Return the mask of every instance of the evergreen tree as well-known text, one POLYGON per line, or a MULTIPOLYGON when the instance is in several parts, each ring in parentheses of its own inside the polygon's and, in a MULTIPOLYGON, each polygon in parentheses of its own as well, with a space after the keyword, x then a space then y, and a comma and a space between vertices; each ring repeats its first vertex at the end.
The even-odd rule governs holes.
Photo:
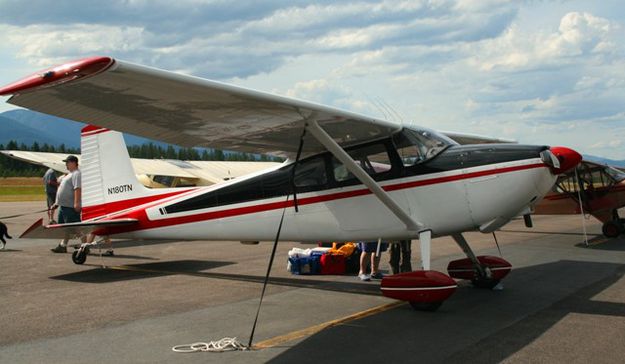
POLYGON ((225 157, 223 151, 216 149, 215 152, 215 158, 214 160, 220 161, 224 161, 225 159, 225 157))

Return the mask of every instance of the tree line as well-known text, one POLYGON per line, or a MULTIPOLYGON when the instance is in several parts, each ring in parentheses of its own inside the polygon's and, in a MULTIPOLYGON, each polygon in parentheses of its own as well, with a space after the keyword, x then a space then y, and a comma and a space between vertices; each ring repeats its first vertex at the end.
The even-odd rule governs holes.
MULTIPOLYGON (((171 145, 163 146, 150 142, 142 145, 133 145, 127 147, 130 157, 134 158, 153 159, 171 159, 201 161, 282 161, 278 158, 264 155, 258 155, 249 153, 231 152, 226 152, 216 149, 175 147, 171 145)), ((20 161, 0 154, 0 177, 25 177, 42 176, 47 168, 20 161)), ((63 144, 58 146, 50 145, 46 143, 42 144, 35 142, 29 146, 23 143, 18 144, 16 141, 11 140, 5 145, 0 143, 0 150, 13 150, 56 153, 71 154, 80 154, 80 149, 68 147, 63 144)))

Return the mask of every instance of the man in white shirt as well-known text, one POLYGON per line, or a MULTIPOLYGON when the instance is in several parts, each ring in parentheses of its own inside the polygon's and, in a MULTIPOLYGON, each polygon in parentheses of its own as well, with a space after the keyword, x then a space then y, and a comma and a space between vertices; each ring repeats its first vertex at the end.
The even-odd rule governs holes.
MULTIPOLYGON (((61 224, 76 222, 81 222, 81 174, 78 168, 78 157, 71 155, 64 160, 69 173, 61 179, 58 189, 55 202, 53 209, 59 208, 58 223, 61 224)), ((67 244, 69 239, 65 238, 59 245, 51 250, 56 253, 67 253, 67 244)))

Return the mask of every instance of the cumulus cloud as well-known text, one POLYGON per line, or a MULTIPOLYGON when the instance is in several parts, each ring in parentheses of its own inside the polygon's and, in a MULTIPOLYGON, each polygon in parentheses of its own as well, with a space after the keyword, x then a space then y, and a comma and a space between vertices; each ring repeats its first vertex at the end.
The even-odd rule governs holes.
POLYGON ((503 36, 483 43, 479 52, 472 60, 472 64, 479 69, 486 71, 496 69, 514 71, 534 69, 548 65, 556 65, 560 67, 578 61, 580 57, 594 54, 600 57, 607 57, 615 52, 615 44, 611 40, 611 32, 616 26, 606 19, 600 18, 587 13, 571 12, 561 18, 558 31, 550 34, 528 34, 515 27, 510 27, 503 36))
POLYGON ((0 42, 13 53, 2 55, 41 68, 71 59, 96 54, 109 55, 134 62, 215 79, 233 80, 237 83, 389 119, 401 118, 431 127, 511 138, 530 143, 563 144, 597 153, 613 153, 625 158, 625 151, 612 141, 625 139, 625 111, 622 106, 625 89, 625 53, 621 6, 609 0, 591 5, 575 0, 569 2, 488 0, 336 1, 293 1, 233 2, 222 0, 116 0, 88 3, 67 0, 39 1, 36 6, 24 1, 6 0, 0 3, 0 42))
POLYGON ((300 1, 291 2, 235 3, 223 1, 182 1, 178 2, 116 1, 83 5, 69 1, 40 2, 37 6, 27 6, 25 2, 7 1, 0 5, 0 22, 8 36, 7 41, 20 49, 16 56, 37 65, 65 56, 69 58, 100 52, 159 67, 188 71, 201 76, 221 78, 245 77, 278 69, 287 59, 304 54, 350 53, 398 45, 405 46, 473 40, 493 36, 503 31, 515 13, 515 7, 500 1, 487 9, 466 13, 466 6, 448 0, 432 1, 367 1, 340 3, 322 1, 311 4, 300 1))

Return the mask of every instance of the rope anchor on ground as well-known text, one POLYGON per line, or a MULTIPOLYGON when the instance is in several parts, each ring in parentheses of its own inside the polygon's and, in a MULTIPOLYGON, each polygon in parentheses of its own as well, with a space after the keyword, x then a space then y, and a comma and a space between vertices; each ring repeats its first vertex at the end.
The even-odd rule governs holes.
POLYGON ((207 352, 222 352, 244 350, 249 350, 249 347, 239 342, 236 337, 230 338, 226 337, 220 340, 208 342, 199 342, 191 344, 173 346, 172 350, 175 352, 182 353, 207 352))

